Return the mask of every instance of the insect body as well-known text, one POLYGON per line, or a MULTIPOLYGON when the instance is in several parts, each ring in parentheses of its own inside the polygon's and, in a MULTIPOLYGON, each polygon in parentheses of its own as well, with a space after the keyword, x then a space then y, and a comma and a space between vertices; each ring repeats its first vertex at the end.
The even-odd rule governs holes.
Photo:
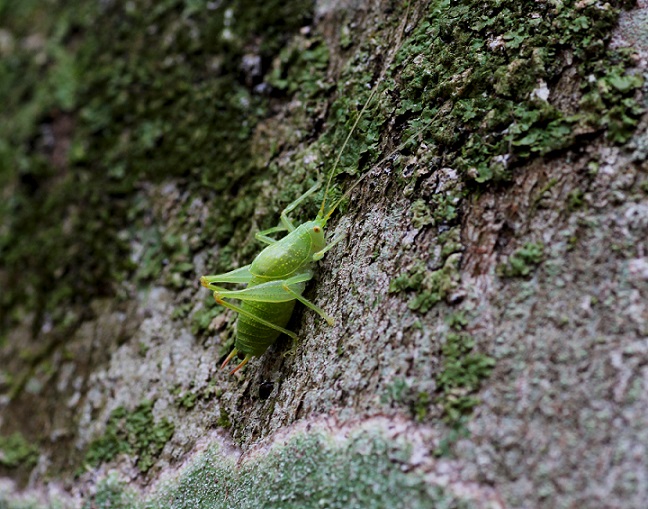
MULTIPOLYGON (((314 263, 322 258, 324 254, 343 239, 344 235, 337 236, 328 244, 325 239, 324 229, 328 220, 339 205, 370 172, 366 173, 347 189, 343 196, 326 211, 326 200, 332 179, 346 145, 377 90, 380 79, 374 87, 348 134, 329 173, 323 201, 315 219, 295 227, 287 215, 319 188, 319 183, 312 187, 282 211, 280 225, 257 233, 255 238, 269 245, 261 252, 250 265, 222 274, 201 277, 201 284, 214 292, 216 302, 238 313, 235 347, 222 364, 221 368, 225 367, 236 354, 244 354, 244 359, 231 373, 238 371, 253 357, 263 354, 282 332, 297 342, 297 335, 286 328, 297 300, 317 313, 332 326, 334 321, 322 309, 303 297, 306 284, 313 276, 314 263), (218 283, 242 283, 248 285, 243 290, 230 290, 220 287, 218 283), (279 232, 288 232, 283 238, 276 240, 267 235, 279 232), (237 299, 241 301, 241 305, 236 305, 225 299, 237 299)), ((375 165, 380 165, 431 125, 434 119, 416 132, 404 143, 375 165)), ((401 30, 407 26, 407 13, 401 30)), ((394 60, 394 50, 388 61, 394 60)))
POLYGON ((298 336, 285 328, 297 300, 320 315, 332 326, 334 321, 323 310, 302 296, 307 282, 313 278, 313 264, 322 258, 326 252, 343 239, 343 235, 337 236, 327 245, 324 234, 324 226, 337 205, 324 214, 325 198, 317 218, 295 227, 287 215, 319 188, 318 183, 285 208, 281 215, 281 225, 256 233, 256 239, 269 244, 250 265, 222 274, 201 277, 201 284, 214 292, 215 302, 239 313, 236 335, 235 347, 223 363, 222 368, 236 355, 242 352, 244 359, 232 372, 236 372, 248 362, 251 357, 263 354, 268 347, 273 344, 282 332, 296 341, 298 336), (216 283, 246 283, 247 287, 241 290, 228 290, 220 287, 216 283), (268 234, 287 230, 287 235, 278 240, 271 239, 268 234), (241 300, 240 307, 226 300, 231 298, 241 300))
MULTIPOLYGON (((347 137, 330 172, 321 207, 315 219, 295 227, 287 215, 320 187, 317 183, 283 210, 280 217, 280 225, 257 233, 255 238, 269 245, 263 249, 251 264, 226 273, 201 277, 201 284, 212 291, 217 303, 238 313, 235 347, 222 364, 222 369, 238 354, 244 354, 244 359, 231 373, 238 371, 254 356, 262 355, 276 340, 282 332, 297 342, 297 335, 285 328, 292 314, 297 300, 317 313, 331 325, 335 322, 322 309, 302 296, 306 283, 313 278, 314 263, 323 258, 326 253, 344 238, 344 234, 338 235, 328 244, 325 239, 324 228, 331 215, 370 172, 366 173, 347 189, 343 196, 326 211, 326 199, 331 182, 343 151, 362 114, 371 100, 376 89, 374 88, 347 137), (231 291, 221 287, 217 283, 245 283, 247 288, 231 291), (283 238, 276 240, 267 235, 279 232, 288 232, 283 238), (242 305, 236 305, 224 299, 239 299, 242 305)), ((437 115, 392 152, 378 162, 375 167, 383 163, 430 126, 443 109, 439 109, 437 115)))

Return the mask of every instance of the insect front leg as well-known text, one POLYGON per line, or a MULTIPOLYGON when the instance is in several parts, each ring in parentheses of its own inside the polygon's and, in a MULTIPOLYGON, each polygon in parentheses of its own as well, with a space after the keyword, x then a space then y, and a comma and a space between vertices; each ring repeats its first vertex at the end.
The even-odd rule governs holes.
POLYGON ((319 251, 314 253, 312 259, 314 261, 318 261, 322 259, 326 252, 331 249, 340 242, 346 237, 346 233, 342 233, 334 238, 326 247, 319 251))
POLYGON ((318 182, 310 188, 306 192, 291 203, 282 211, 280 216, 281 222, 290 233, 296 229, 288 217, 287 213, 288 214, 291 212, 298 206, 307 198, 315 192, 316 192, 322 183, 318 182))

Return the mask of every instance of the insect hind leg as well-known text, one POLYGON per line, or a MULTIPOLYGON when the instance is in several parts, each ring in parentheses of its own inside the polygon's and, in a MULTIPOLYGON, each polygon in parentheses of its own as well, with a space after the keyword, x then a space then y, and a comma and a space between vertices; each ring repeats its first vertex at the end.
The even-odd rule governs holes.
POLYGON ((231 360, 233 358, 237 355, 238 351, 237 348, 234 348, 227 357, 221 365, 220 368, 221 370, 224 369, 231 360))
POLYGON ((236 367, 236 368, 232 370, 229 374, 231 375, 235 373, 241 369, 242 367, 246 365, 251 358, 252 356, 248 354, 245 357, 236 367))
POLYGON ((286 329, 257 316, 250 312, 230 302, 225 301, 218 291, 214 291, 214 298, 217 303, 242 315, 248 318, 264 325, 287 335, 294 340, 297 340, 297 335, 293 332, 286 329))

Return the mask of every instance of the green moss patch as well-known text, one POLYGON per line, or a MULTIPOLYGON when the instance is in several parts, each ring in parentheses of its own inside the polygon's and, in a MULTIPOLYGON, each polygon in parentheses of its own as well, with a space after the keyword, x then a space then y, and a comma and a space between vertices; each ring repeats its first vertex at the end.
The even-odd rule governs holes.
POLYGON ((458 269, 459 257, 455 255, 448 255, 441 269, 429 270, 423 262, 417 262, 413 268, 397 277, 390 282, 389 292, 394 293, 404 291, 415 291, 414 295, 408 303, 408 308, 425 314, 435 305, 449 296, 452 290, 457 287, 459 275, 458 269))
POLYGON ((452 425, 453 429, 448 438, 462 430, 464 422, 478 404, 479 400, 476 395, 483 383, 490 375, 495 365, 495 359, 482 352, 477 351, 474 338, 464 330, 469 322, 464 312, 449 314, 446 320, 451 330, 447 334, 441 349, 441 365, 436 379, 438 395, 435 402, 442 407, 444 420, 452 425))
POLYGON ((401 89, 400 114, 417 117, 411 124, 415 130, 433 120, 428 137, 433 141, 449 166, 462 170, 465 176, 479 183, 509 179, 514 168, 533 157, 542 156, 575 145, 581 135, 604 134, 612 143, 625 143, 633 133, 643 109, 637 101, 637 94, 643 82, 641 75, 632 72, 631 52, 606 48, 621 9, 633 3, 621 0, 602 3, 575 1, 548 2, 500 0, 493 2, 436 0, 431 2, 427 17, 418 26, 401 51, 402 80, 409 85, 401 89), (558 102, 553 93, 576 97, 572 102, 558 102), (576 72, 571 75, 562 75, 570 68, 576 72))
POLYGON ((475 395, 480 388, 482 383, 490 374, 495 365, 495 360, 487 355, 474 351, 475 343, 473 338, 465 332, 452 332, 447 335, 446 340, 442 348, 443 357, 441 370, 437 377, 437 388, 440 393, 438 400, 443 409, 445 419, 452 423, 458 422, 462 417, 470 414, 475 407, 479 404, 479 400, 475 395))
POLYGON ((418 390, 414 387, 406 380, 402 378, 395 378, 383 387, 384 392, 381 395, 380 400, 383 405, 387 405, 395 407, 399 407, 407 409, 412 417, 418 422, 423 422, 427 418, 432 398, 428 392, 418 390))
POLYGON ((31 467, 35 465, 38 458, 38 448, 32 443, 27 441, 22 434, 17 432, 7 436, 0 436, 0 465, 9 468, 15 468, 21 466, 31 467))
POLYGON ((240 463, 222 457, 217 447, 210 448, 176 479, 168 482, 148 498, 137 501, 134 492, 118 488, 113 480, 102 484, 96 496, 86 502, 85 507, 101 508, 118 507, 169 509, 192 508, 259 508, 305 509, 325 507, 331 509, 405 507, 412 509, 436 507, 453 508, 468 507, 466 502, 436 486, 428 484, 421 473, 405 468, 412 453, 411 445, 402 439, 389 440, 376 431, 354 431, 341 444, 322 434, 299 435, 290 439, 285 445, 272 448, 266 455, 240 463))
POLYGON ((500 275, 508 277, 524 277, 529 275, 544 259, 544 245, 541 243, 532 243, 530 241, 510 255, 506 263, 497 268, 500 275))
POLYGON ((111 460, 121 453, 137 456, 137 466, 141 472, 146 472, 153 465, 156 457, 161 451, 174 432, 174 424, 165 419, 155 422, 152 411, 153 402, 145 401, 129 413, 123 406, 116 409, 110 415, 104 434, 91 442, 85 457, 85 463, 89 466, 95 466, 111 460))

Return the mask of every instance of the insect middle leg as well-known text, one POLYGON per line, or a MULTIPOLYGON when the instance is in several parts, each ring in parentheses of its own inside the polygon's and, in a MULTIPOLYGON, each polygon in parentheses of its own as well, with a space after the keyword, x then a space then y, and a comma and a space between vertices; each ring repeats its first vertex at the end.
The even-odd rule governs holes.
POLYGON ((280 225, 268 229, 260 231, 254 234, 256 239, 267 244, 273 244, 277 242, 276 240, 267 235, 278 232, 287 231, 286 227, 284 225, 280 225))
POLYGON ((249 271, 250 265, 245 266, 222 274, 204 276, 200 277, 201 285, 213 291, 220 288, 213 283, 249 283, 253 276, 249 271))

